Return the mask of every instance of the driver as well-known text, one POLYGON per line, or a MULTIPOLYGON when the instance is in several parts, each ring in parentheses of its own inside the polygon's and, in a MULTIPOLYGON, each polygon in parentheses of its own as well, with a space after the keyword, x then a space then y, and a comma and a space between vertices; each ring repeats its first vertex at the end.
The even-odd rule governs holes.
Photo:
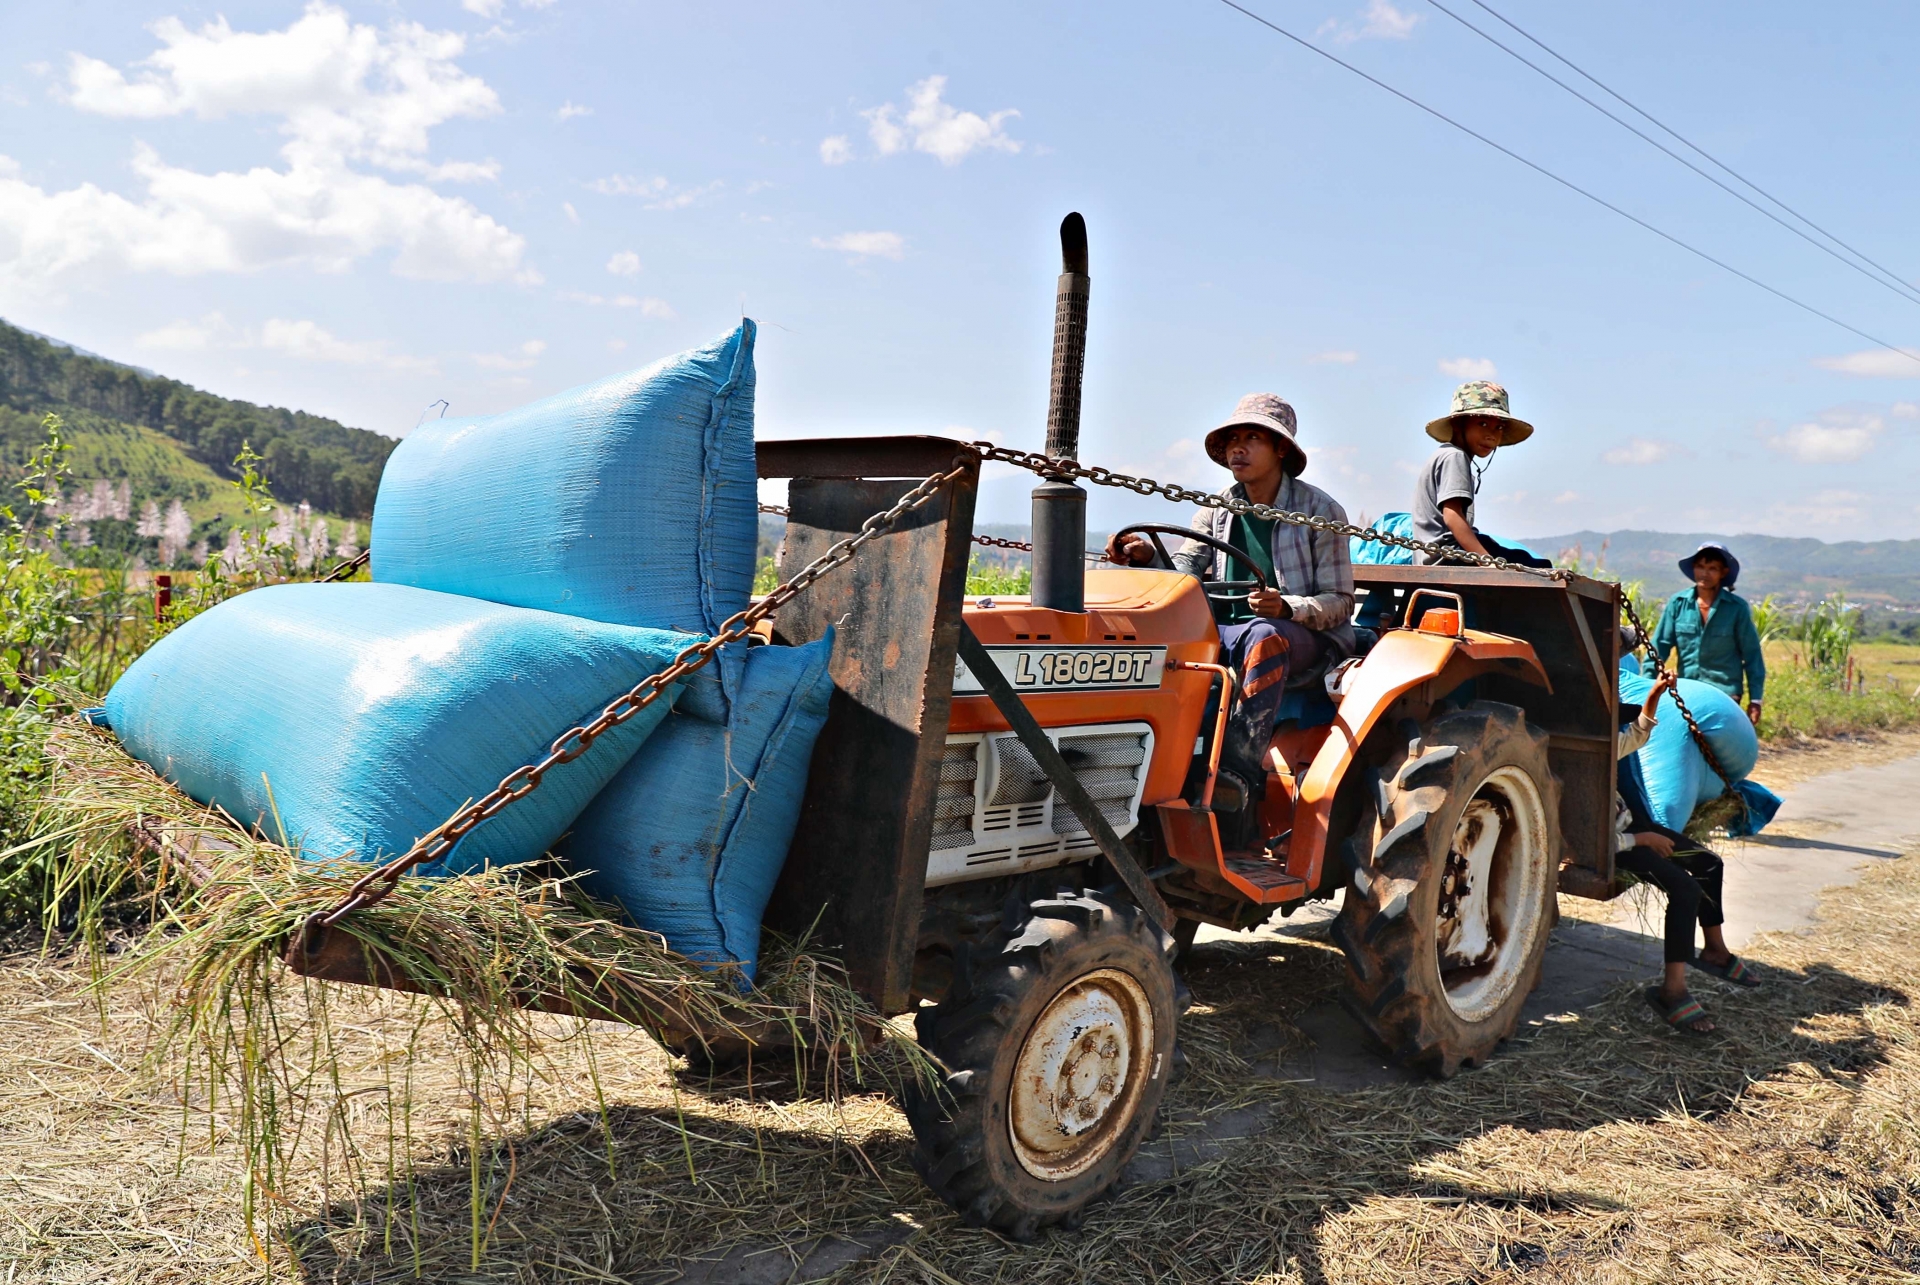
MULTIPOLYGON (((1213 607, 1227 661, 1240 678, 1241 698, 1223 755, 1257 793, 1265 781, 1264 754, 1290 676, 1353 654, 1354 581, 1347 537, 1204 506, 1190 525, 1247 553, 1270 587, 1241 597, 1214 598, 1213 607)), ((1300 480, 1308 458, 1297 442, 1296 412, 1285 400, 1269 392, 1243 396, 1231 416, 1204 439, 1207 455, 1234 475, 1225 497, 1345 522, 1344 508, 1323 491, 1300 480)), ((1205 580, 1253 580, 1242 562, 1196 540, 1188 540, 1173 557, 1174 568, 1205 580)), ((1138 534, 1111 537, 1106 549, 1107 560, 1124 565, 1148 565, 1155 557, 1150 541, 1138 534)))

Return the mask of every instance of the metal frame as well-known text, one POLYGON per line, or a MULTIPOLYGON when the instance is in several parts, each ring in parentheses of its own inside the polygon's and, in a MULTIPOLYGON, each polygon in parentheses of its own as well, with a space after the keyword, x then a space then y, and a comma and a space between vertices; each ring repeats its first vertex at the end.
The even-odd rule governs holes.
POLYGON ((804 644, 836 631, 831 670, 835 687, 827 723, 815 745, 799 825, 765 919, 770 928, 808 939, 842 958, 852 983, 889 1014, 906 1008, 918 937, 940 757, 944 750, 978 482, 977 461, 957 442, 927 435, 757 443, 759 477, 792 479, 782 570, 804 565, 927 476, 973 460, 965 475, 875 543, 878 547, 782 610, 775 625, 781 639, 804 644))
POLYGON ((1560 827, 1565 846, 1559 886, 1566 893, 1600 899, 1614 896, 1613 803, 1617 741, 1617 683, 1621 586, 1577 575, 1558 581, 1518 572, 1451 566, 1356 565, 1356 586, 1373 592, 1405 591, 1404 604, 1418 588, 1449 590, 1467 599, 1470 627, 1499 633, 1529 642, 1552 686, 1549 692, 1496 672, 1475 678, 1480 695, 1521 706, 1549 735, 1549 760, 1561 783, 1560 827))

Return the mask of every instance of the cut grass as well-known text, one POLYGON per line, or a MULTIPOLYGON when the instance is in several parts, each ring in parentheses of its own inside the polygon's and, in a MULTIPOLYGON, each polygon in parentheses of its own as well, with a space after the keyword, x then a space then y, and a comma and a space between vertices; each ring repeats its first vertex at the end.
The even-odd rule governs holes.
MULTIPOLYGON (((316 1163, 323 1193, 346 1192, 364 1226, 366 1186, 406 1190, 408 1227, 417 1219, 415 1076, 425 1067, 452 1075, 435 1086, 464 1109, 460 1151, 467 1169, 467 1268, 477 1269, 497 1231, 500 1209, 487 1203, 485 1171, 495 1138, 516 1128, 515 1108, 535 1081, 552 1077, 556 1049, 585 1065, 609 1178, 619 1169, 590 1023, 527 1011, 519 999, 536 994, 577 1012, 634 1014, 650 1028, 692 1029, 701 1038, 738 1042, 757 1031, 764 1062, 780 1063, 832 1109, 862 1087, 903 1075, 932 1076, 931 1062, 909 1041, 887 1039, 888 1053, 865 1057, 868 1040, 893 1034, 828 959, 774 942, 758 990, 747 990, 734 970, 706 971, 579 894, 568 880, 519 869, 445 879, 403 879, 387 899, 356 911, 331 931, 348 934, 370 969, 403 979, 422 994, 398 999, 296 976, 280 962, 288 941, 309 916, 338 902, 364 865, 306 861, 186 799, 100 733, 74 720, 55 730, 47 749, 57 768, 43 823, 70 841, 57 870, 53 901, 71 908, 104 1005, 118 987, 143 980, 160 984, 166 1015, 153 1018, 146 1060, 164 1071, 181 1105, 181 1146, 196 1134, 235 1163, 244 1242, 262 1263, 294 1267, 304 1251, 286 1192, 316 1163), (400 1013, 403 1023, 377 1037, 378 1083, 347 1086, 353 1016, 366 1011, 400 1013), (156 923, 132 949, 114 956, 108 927, 142 904, 156 923), (128 834, 164 835, 157 853, 128 834)), ((393 1203, 380 1201, 382 1244, 390 1249, 397 1233, 393 1203)), ((683 1136, 687 1176, 697 1181, 693 1150, 683 1136)), ((508 1144, 508 1186, 518 1164, 508 1144)))

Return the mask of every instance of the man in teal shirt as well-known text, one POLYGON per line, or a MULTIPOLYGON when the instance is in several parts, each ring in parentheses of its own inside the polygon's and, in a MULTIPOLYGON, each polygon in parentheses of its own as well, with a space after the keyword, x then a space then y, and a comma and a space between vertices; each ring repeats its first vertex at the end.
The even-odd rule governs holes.
POLYGON ((1757 726, 1761 717, 1766 670, 1762 648, 1749 604, 1733 591, 1740 565, 1726 546, 1708 542, 1678 564, 1681 572, 1694 582, 1694 592, 1677 595, 1668 601, 1652 640, 1655 657, 1664 660, 1670 651, 1679 651, 1677 674, 1716 686, 1739 703, 1745 690, 1748 717, 1757 726))

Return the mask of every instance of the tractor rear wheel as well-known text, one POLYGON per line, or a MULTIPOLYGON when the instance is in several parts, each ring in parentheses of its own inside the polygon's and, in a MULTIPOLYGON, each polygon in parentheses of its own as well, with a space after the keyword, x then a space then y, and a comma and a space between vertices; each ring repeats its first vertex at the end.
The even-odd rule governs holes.
POLYGON ((1077 1220, 1081 1210, 1111 1187, 1148 1134, 1172 1071, 1178 1007, 1172 939, 1129 902, 1102 892, 1082 891, 1010 906, 1005 920, 986 941, 958 950, 951 992, 945 1001, 917 1012, 917 1039, 949 1069, 940 1090, 911 1085, 904 1104, 916 1137, 914 1165, 930 1187, 973 1225, 990 1226, 1020 1241, 1054 1223, 1077 1220))
POLYGON ((1556 867, 1560 850, 1558 782, 1549 769, 1547 736, 1512 705, 1478 702, 1406 729, 1415 733, 1378 772, 1349 850, 1354 873, 1332 935, 1348 957, 1351 1006, 1399 1062, 1445 1077, 1483 1062, 1516 1027, 1526 998, 1536 984, 1555 912, 1556 867))

